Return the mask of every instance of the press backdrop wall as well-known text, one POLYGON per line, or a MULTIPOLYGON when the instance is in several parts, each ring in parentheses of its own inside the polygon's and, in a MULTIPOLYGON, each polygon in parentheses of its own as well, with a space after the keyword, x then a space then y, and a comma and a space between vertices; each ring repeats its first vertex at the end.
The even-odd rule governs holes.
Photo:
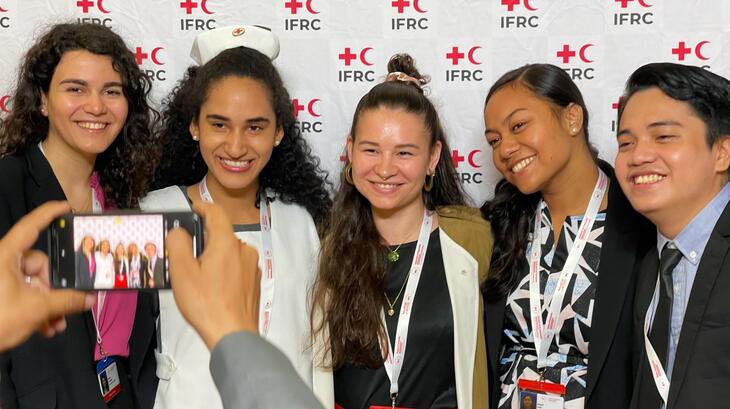
POLYGON ((387 59, 394 53, 406 51, 415 57, 421 72, 432 75, 429 94, 439 110, 449 136, 454 164, 475 203, 490 197, 498 176, 492 165, 490 147, 484 142, 482 115, 484 98, 491 83, 503 72, 530 62, 548 62, 567 69, 582 90, 589 106, 591 138, 603 157, 612 163, 616 151, 615 134, 616 103, 628 74, 646 62, 667 61, 698 65, 728 76, 729 49, 723 46, 730 32, 730 1, 719 0, 272 0, 0 0, 0 110, 12 109, 11 92, 19 59, 27 48, 50 23, 81 19, 109 26, 122 35, 137 55, 139 65, 154 81, 153 99, 159 103, 192 62, 188 54, 194 37, 203 30, 240 23, 267 25, 281 37, 281 54, 275 62, 287 84, 301 128, 335 181, 341 168, 341 155, 353 111, 360 96, 385 76, 387 59))

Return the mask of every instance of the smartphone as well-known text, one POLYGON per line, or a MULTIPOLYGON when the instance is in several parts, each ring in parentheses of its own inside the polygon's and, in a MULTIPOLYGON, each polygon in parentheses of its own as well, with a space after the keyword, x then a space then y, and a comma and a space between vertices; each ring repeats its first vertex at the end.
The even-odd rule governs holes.
POLYGON ((164 249, 167 234, 172 228, 181 227, 187 230, 193 238, 193 252, 196 257, 202 251, 203 233, 202 221, 197 214, 190 212, 160 212, 154 213, 132 212, 117 212, 98 214, 66 214, 55 220, 48 229, 48 244, 51 286, 55 288, 71 288, 81 290, 125 290, 170 289, 167 253, 164 249))

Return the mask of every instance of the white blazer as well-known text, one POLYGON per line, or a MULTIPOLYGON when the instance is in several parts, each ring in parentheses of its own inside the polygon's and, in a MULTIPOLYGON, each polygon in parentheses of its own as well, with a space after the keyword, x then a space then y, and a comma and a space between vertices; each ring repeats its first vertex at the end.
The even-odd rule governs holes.
MULTIPOLYGON (((271 216, 275 290, 271 321, 267 340, 283 351, 307 385, 312 385, 313 361, 309 338, 309 315, 308 292, 314 280, 319 246, 319 241, 314 223, 308 212, 300 206, 274 200, 270 206, 271 216)), ((209 370, 210 353, 200 337, 185 321, 175 303, 171 292, 159 291, 160 311, 159 325, 162 341, 155 353, 157 360, 157 375, 160 379, 155 400, 155 408, 191 408, 222 409, 222 403, 209 370)), ((152 192, 140 202, 142 210, 160 210, 185 211, 190 210, 190 205, 178 186, 152 192)), ((239 237, 260 251, 261 241, 260 231, 236 233, 239 237)), ((259 258, 259 263, 263 263, 263 258, 259 258)))
MULTIPOLYGON (((446 277, 450 298, 452 302, 452 309, 454 333, 454 354, 455 378, 458 409, 472 409, 474 366, 476 355, 479 311, 480 290, 478 272, 478 262, 474 257, 445 233, 443 229, 439 229, 439 234, 446 277)), ((315 394, 326 409, 335 407, 333 377, 332 370, 320 367, 321 355, 319 355, 315 363, 313 379, 313 388, 315 394)), ((322 339, 317 339, 316 351, 322 351, 322 339)))

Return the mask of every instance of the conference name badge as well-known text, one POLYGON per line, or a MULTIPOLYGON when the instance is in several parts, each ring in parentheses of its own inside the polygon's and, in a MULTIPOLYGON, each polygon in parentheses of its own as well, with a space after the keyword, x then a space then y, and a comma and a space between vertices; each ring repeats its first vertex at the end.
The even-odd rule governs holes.
POLYGON ((524 379, 518 380, 519 402, 519 409, 563 409, 564 405, 565 386, 560 384, 544 381, 536 381, 524 379))
POLYGON ((121 385, 118 371, 117 364, 113 358, 107 357, 97 362, 96 367, 97 376, 101 392, 105 402, 108 403, 121 392, 121 385))

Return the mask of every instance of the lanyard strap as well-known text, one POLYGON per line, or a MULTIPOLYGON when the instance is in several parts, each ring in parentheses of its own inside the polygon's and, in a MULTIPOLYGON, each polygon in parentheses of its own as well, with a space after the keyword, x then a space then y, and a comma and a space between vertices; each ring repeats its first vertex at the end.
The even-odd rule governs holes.
POLYGON ((585 213, 579 227, 578 233, 570 250, 562 271, 559 276, 549 307, 546 322, 542 322, 542 306, 540 300, 540 268, 542 237, 541 230, 542 208, 545 202, 541 200, 537 207, 535 215, 533 231, 533 241, 531 245, 529 272, 530 309, 533 328, 533 336, 538 358, 538 369, 547 367, 547 353, 558 326, 560 311, 570 280, 578 264, 607 188, 607 176, 598 168, 599 176, 585 213))
MULTIPOLYGON (((271 222, 269 214, 269 208, 266 200, 265 195, 261 195, 259 205, 260 220, 264 266, 260 286, 261 290, 259 310, 259 333, 264 336, 268 335, 271 319, 271 315, 274 297, 273 251, 271 228, 271 222)), ((199 184, 199 192, 202 200, 209 203, 214 203, 207 186, 207 174, 199 184)))
POLYGON ((408 282, 406 286, 398 320, 395 341, 395 348, 391 345, 384 313, 381 309, 381 318, 386 334, 386 341, 388 349, 384 364, 388 376, 390 381, 390 394, 394 404, 398 393, 398 381, 404 360, 407 342, 409 324, 414 300, 423 265, 433 223, 433 212, 429 210, 425 210, 417 244, 409 272, 408 282))
POLYGON ((660 396, 666 406, 670 386, 670 382, 660 360, 651 343, 648 337, 651 324, 651 313, 653 309, 655 310, 658 303, 658 298, 660 287, 659 275, 658 275, 653 295, 651 301, 650 306, 647 310, 645 317, 643 334, 647 356, 650 366, 651 373, 660 396))

